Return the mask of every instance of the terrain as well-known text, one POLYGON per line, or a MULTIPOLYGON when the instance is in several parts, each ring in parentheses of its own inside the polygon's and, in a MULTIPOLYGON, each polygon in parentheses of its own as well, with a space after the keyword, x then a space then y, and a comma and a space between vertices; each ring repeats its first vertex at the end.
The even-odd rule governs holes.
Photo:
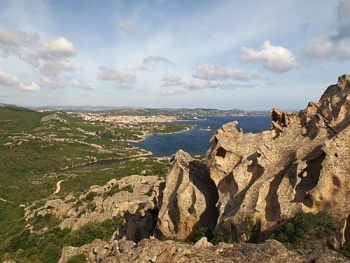
MULTIPOLYGON (((213 134, 205 159, 195 158, 180 150, 170 158, 135 158, 106 166, 90 166, 80 167, 73 163, 67 166, 66 157, 57 158, 61 162, 54 168, 44 167, 31 173, 26 169, 17 178, 22 188, 13 188, 17 182, 14 177, 11 185, 7 182, 10 172, 17 171, 14 162, 2 180, 6 180, 2 200, 2 227, 0 251, 2 260, 14 260, 20 262, 216 262, 349 262, 350 250, 350 209, 348 204, 350 167, 348 162, 350 127, 350 75, 339 76, 337 84, 328 87, 318 102, 310 102, 305 109, 295 113, 274 108, 269 113, 272 118, 271 129, 258 134, 246 133, 236 128, 237 122, 226 123, 213 134), (25 172, 31 181, 21 181, 25 172), (5 212, 16 213, 11 219, 5 212), (14 198, 13 193, 23 193, 14 198)), ((11 149, 32 141, 37 128, 41 131, 47 120, 55 120, 66 128, 63 124, 86 125, 68 113, 53 113, 37 117, 40 123, 33 127, 32 132, 21 132, 21 141, 5 132, 3 145, 11 149)), ((90 132, 95 144, 101 147, 95 158, 101 158, 104 149, 112 151, 114 143, 102 145, 102 140, 119 137, 119 132, 104 130, 116 127, 96 122, 91 128, 102 124, 103 129, 92 131, 83 126, 76 129, 90 132)), ((129 148, 127 141, 117 140, 125 148, 120 151, 129 153, 122 157, 143 155, 142 149, 129 148)), ((69 161, 81 159, 75 157, 75 149, 71 149, 72 153, 68 154, 69 161)), ((5 118, 3 123, 10 124, 15 119, 5 118)))

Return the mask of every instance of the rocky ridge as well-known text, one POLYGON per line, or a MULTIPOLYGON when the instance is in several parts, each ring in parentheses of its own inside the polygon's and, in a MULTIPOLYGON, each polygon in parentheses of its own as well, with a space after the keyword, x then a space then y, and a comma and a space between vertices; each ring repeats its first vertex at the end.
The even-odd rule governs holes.
MULTIPOLYGON (((193 159, 186 153, 180 150, 173 156, 166 181, 157 183, 158 189, 147 202, 143 200, 135 200, 137 209, 129 209, 124 215, 125 223, 113 236, 110 242, 96 240, 92 243, 79 248, 65 247, 59 262, 66 262, 69 257, 85 252, 89 262, 199 262, 259 262, 263 261, 276 262, 344 262, 349 260, 337 253, 326 249, 288 251, 281 243, 274 240, 268 240, 257 245, 246 243, 251 238, 244 228, 249 219, 258 230, 257 241, 266 239, 272 230, 282 222, 295 216, 299 211, 316 213, 320 211, 325 211, 333 216, 336 227, 336 234, 332 245, 338 248, 350 243, 350 206, 347 200, 349 193, 349 178, 350 166, 348 162, 350 147, 350 75, 344 75, 338 78, 338 83, 327 88, 318 103, 312 102, 302 111, 295 113, 274 108, 269 113, 273 119, 271 129, 258 134, 246 133, 236 129, 237 122, 225 124, 211 138, 205 165, 193 159), (184 241, 190 240, 196 231, 204 227, 208 228, 216 236, 233 235, 240 243, 230 245, 221 243, 215 247, 202 239, 193 246, 187 244, 156 240, 152 235, 159 239, 172 238, 184 241), (132 229, 145 229, 140 236, 132 229)), ((127 197, 119 195, 118 200, 127 197)), ((115 203, 115 209, 122 206, 115 203)))

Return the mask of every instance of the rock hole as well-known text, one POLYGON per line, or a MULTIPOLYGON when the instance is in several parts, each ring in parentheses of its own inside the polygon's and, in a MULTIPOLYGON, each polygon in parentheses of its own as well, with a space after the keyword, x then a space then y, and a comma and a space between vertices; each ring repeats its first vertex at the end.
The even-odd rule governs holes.
POLYGON ((312 208, 313 206, 313 201, 314 203, 312 196, 309 194, 308 194, 304 197, 303 204, 309 208, 312 208))
POLYGON ((339 154, 335 153, 335 157, 338 157, 338 155, 339 154))
POLYGON ((332 178, 332 182, 335 186, 340 187, 341 183, 339 178, 337 176, 333 176, 332 178))
POLYGON ((345 241, 344 245, 346 245, 350 243, 350 215, 348 215, 348 216, 345 223, 344 236, 345 241))
POLYGON ((298 175, 301 180, 299 184, 297 185, 296 190, 296 196, 295 201, 303 201, 307 193, 315 187, 318 183, 320 175, 320 173, 322 169, 322 163, 326 156, 327 155, 323 152, 320 156, 308 162, 308 166, 298 175))
POLYGON ((220 157, 225 158, 226 154, 226 150, 224 148, 220 147, 217 151, 216 156, 220 157))

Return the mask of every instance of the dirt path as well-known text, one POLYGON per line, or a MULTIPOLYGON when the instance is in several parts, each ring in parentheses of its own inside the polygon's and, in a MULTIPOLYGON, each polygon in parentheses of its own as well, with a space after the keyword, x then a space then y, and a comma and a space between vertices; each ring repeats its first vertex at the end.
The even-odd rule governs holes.
POLYGON ((60 186, 62 181, 63 181, 65 180, 61 180, 57 182, 56 185, 56 189, 54 193, 52 194, 54 195, 59 193, 61 188, 61 186, 60 186))
POLYGON ((13 202, 6 200, 2 198, 0 198, 0 202, 1 201, 9 203, 13 203, 13 202))

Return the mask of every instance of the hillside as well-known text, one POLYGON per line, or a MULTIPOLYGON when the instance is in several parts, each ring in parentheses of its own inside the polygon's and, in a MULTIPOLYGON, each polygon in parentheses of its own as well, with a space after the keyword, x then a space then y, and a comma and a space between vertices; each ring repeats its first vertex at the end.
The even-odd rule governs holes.
POLYGON ((226 123, 213 134, 205 159, 195 158, 180 150, 170 158, 139 158, 123 159, 117 163, 98 166, 80 166, 92 156, 94 160, 113 155, 126 158, 131 155, 145 154, 141 149, 131 147, 126 141, 114 141, 115 137, 134 129, 132 134, 137 136, 137 130, 144 124, 131 124, 127 127, 103 122, 85 123, 79 114, 63 113, 40 113, 18 108, 4 108, 2 143, 4 174, 1 179, 4 183, 1 214, 0 255, 2 260, 14 260, 21 262, 212 262, 350 262, 349 208, 348 201, 350 168, 348 163, 350 124, 349 113, 350 75, 338 77, 338 83, 328 87, 318 102, 310 102, 305 109, 297 113, 272 109, 269 113, 273 120, 271 129, 260 133, 244 133, 236 128, 237 122, 226 123), (22 120, 22 125, 14 125, 18 120, 22 120), (44 151, 43 160, 37 156, 44 151), (18 159, 16 153, 22 154, 18 159))

